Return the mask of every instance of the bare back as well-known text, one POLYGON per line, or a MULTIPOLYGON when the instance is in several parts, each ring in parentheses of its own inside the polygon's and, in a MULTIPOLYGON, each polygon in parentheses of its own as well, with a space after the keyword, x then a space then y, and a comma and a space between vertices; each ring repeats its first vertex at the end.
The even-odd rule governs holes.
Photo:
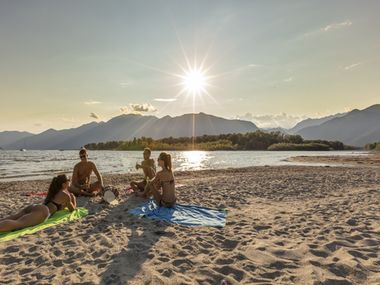
POLYGON ((162 200, 166 201, 167 202, 173 202, 176 200, 175 189, 175 183, 174 176, 172 172, 167 170, 163 170, 158 172, 157 171, 156 177, 159 182, 159 186, 157 182, 156 186, 158 186, 163 189, 162 190, 162 200))

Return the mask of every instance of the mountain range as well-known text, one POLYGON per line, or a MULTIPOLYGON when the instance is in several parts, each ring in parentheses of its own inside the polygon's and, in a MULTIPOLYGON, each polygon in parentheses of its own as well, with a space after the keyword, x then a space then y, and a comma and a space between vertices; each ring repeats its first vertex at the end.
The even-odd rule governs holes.
POLYGON ((77 149, 88 143, 127 140, 144 136, 156 139, 167 137, 191 137, 193 134, 193 120, 195 125, 194 136, 200 136, 205 134, 214 135, 229 133, 240 133, 253 132, 259 129, 253 122, 238 120, 230 120, 202 113, 198 114, 186 114, 181 116, 175 117, 166 116, 161 118, 131 114, 117 116, 106 122, 94 122, 70 129, 60 130, 49 129, 39 134, 24 137, 5 144, 0 140, 0 147, 7 149, 39 149, 43 150, 50 149, 77 149))
MULTIPOLYGON (((253 132, 259 129, 255 124, 249 121, 226 119, 203 113, 198 114, 187 114, 176 117, 167 116, 160 118, 153 116, 145 116, 133 114, 121 115, 113 118, 106 122, 92 122, 76 128, 61 130, 49 129, 39 134, 33 134, 26 132, 0 132, 0 147, 4 149, 39 149, 43 150, 50 149, 77 149, 86 144, 111 141, 128 140, 144 136, 156 139, 167 137, 191 137, 193 133, 193 120, 195 125, 194 136, 253 132)), ((347 113, 341 113, 317 119, 307 119, 300 122, 291 129, 275 128, 266 131, 280 131, 284 133, 301 135, 305 139, 339 140, 348 145, 361 147, 368 143, 380 141, 380 104, 377 104, 362 110, 356 109, 347 113)))

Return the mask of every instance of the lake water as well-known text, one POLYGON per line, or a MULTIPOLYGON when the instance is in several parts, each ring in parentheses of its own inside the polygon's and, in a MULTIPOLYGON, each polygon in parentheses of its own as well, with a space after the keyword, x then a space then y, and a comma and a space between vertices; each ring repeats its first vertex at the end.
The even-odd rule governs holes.
MULTIPOLYGON (((285 162, 286 159, 293 156, 304 155, 316 156, 317 155, 366 155, 368 152, 360 151, 333 151, 329 152, 313 151, 309 152, 293 151, 273 152, 265 151, 172 151, 173 168, 178 171, 186 170, 218 169, 270 165, 299 165, 302 163, 290 162, 285 162)), ((2 150, 0 153, 0 181, 10 181, 49 178, 58 173, 64 173, 71 174, 73 167, 79 160, 78 151, 14 151, 2 150)), ((89 151, 89 159, 95 162, 99 170, 102 174, 113 173, 128 173, 137 172, 134 165, 142 160, 142 151, 89 151)), ((160 152, 152 152, 152 157, 156 159, 160 152)))

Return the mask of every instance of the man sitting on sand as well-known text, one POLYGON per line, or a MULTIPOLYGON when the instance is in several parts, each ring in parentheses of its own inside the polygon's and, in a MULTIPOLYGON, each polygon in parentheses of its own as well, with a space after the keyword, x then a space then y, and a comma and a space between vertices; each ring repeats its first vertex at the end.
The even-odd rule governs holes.
POLYGON ((130 184, 131 187, 135 192, 144 191, 145 188, 147 184, 148 179, 150 180, 154 178, 156 170, 155 163, 154 159, 150 159, 151 151, 149 148, 145 148, 143 154, 144 160, 140 163, 142 164, 136 164, 136 169, 143 169, 144 175, 144 180, 139 182, 133 181, 130 184))
POLYGON ((81 161, 75 165, 73 172, 72 179, 72 184, 69 191, 78 196, 88 196, 92 197, 98 195, 104 187, 102 177, 98 171, 95 164, 88 160, 88 154, 86 149, 82 148, 79 153, 81 161), (90 183, 90 177, 93 171, 97 178, 97 181, 93 183, 90 183))

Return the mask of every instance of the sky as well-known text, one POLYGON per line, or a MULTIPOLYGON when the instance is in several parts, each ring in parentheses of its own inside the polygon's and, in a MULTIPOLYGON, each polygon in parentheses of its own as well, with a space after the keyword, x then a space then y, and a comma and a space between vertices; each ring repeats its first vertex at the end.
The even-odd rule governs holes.
POLYGON ((322 116, 349 111, 355 108, 361 109, 380 102, 380 32, 379 1, 312 1, 290 1, 219 0, 183 1, 155 0, 126 1, 70 0, 62 1, 48 0, 18 1, 0 0, 0 130, 19 130, 37 133, 50 128, 61 129, 74 127, 93 121, 105 121, 122 114, 135 113, 160 117, 202 112, 228 118, 239 118, 253 121, 260 127, 290 127, 304 118, 322 116), (200 92, 194 93, 182 84, 192 69, 201 74, 205 85, 200 92))

